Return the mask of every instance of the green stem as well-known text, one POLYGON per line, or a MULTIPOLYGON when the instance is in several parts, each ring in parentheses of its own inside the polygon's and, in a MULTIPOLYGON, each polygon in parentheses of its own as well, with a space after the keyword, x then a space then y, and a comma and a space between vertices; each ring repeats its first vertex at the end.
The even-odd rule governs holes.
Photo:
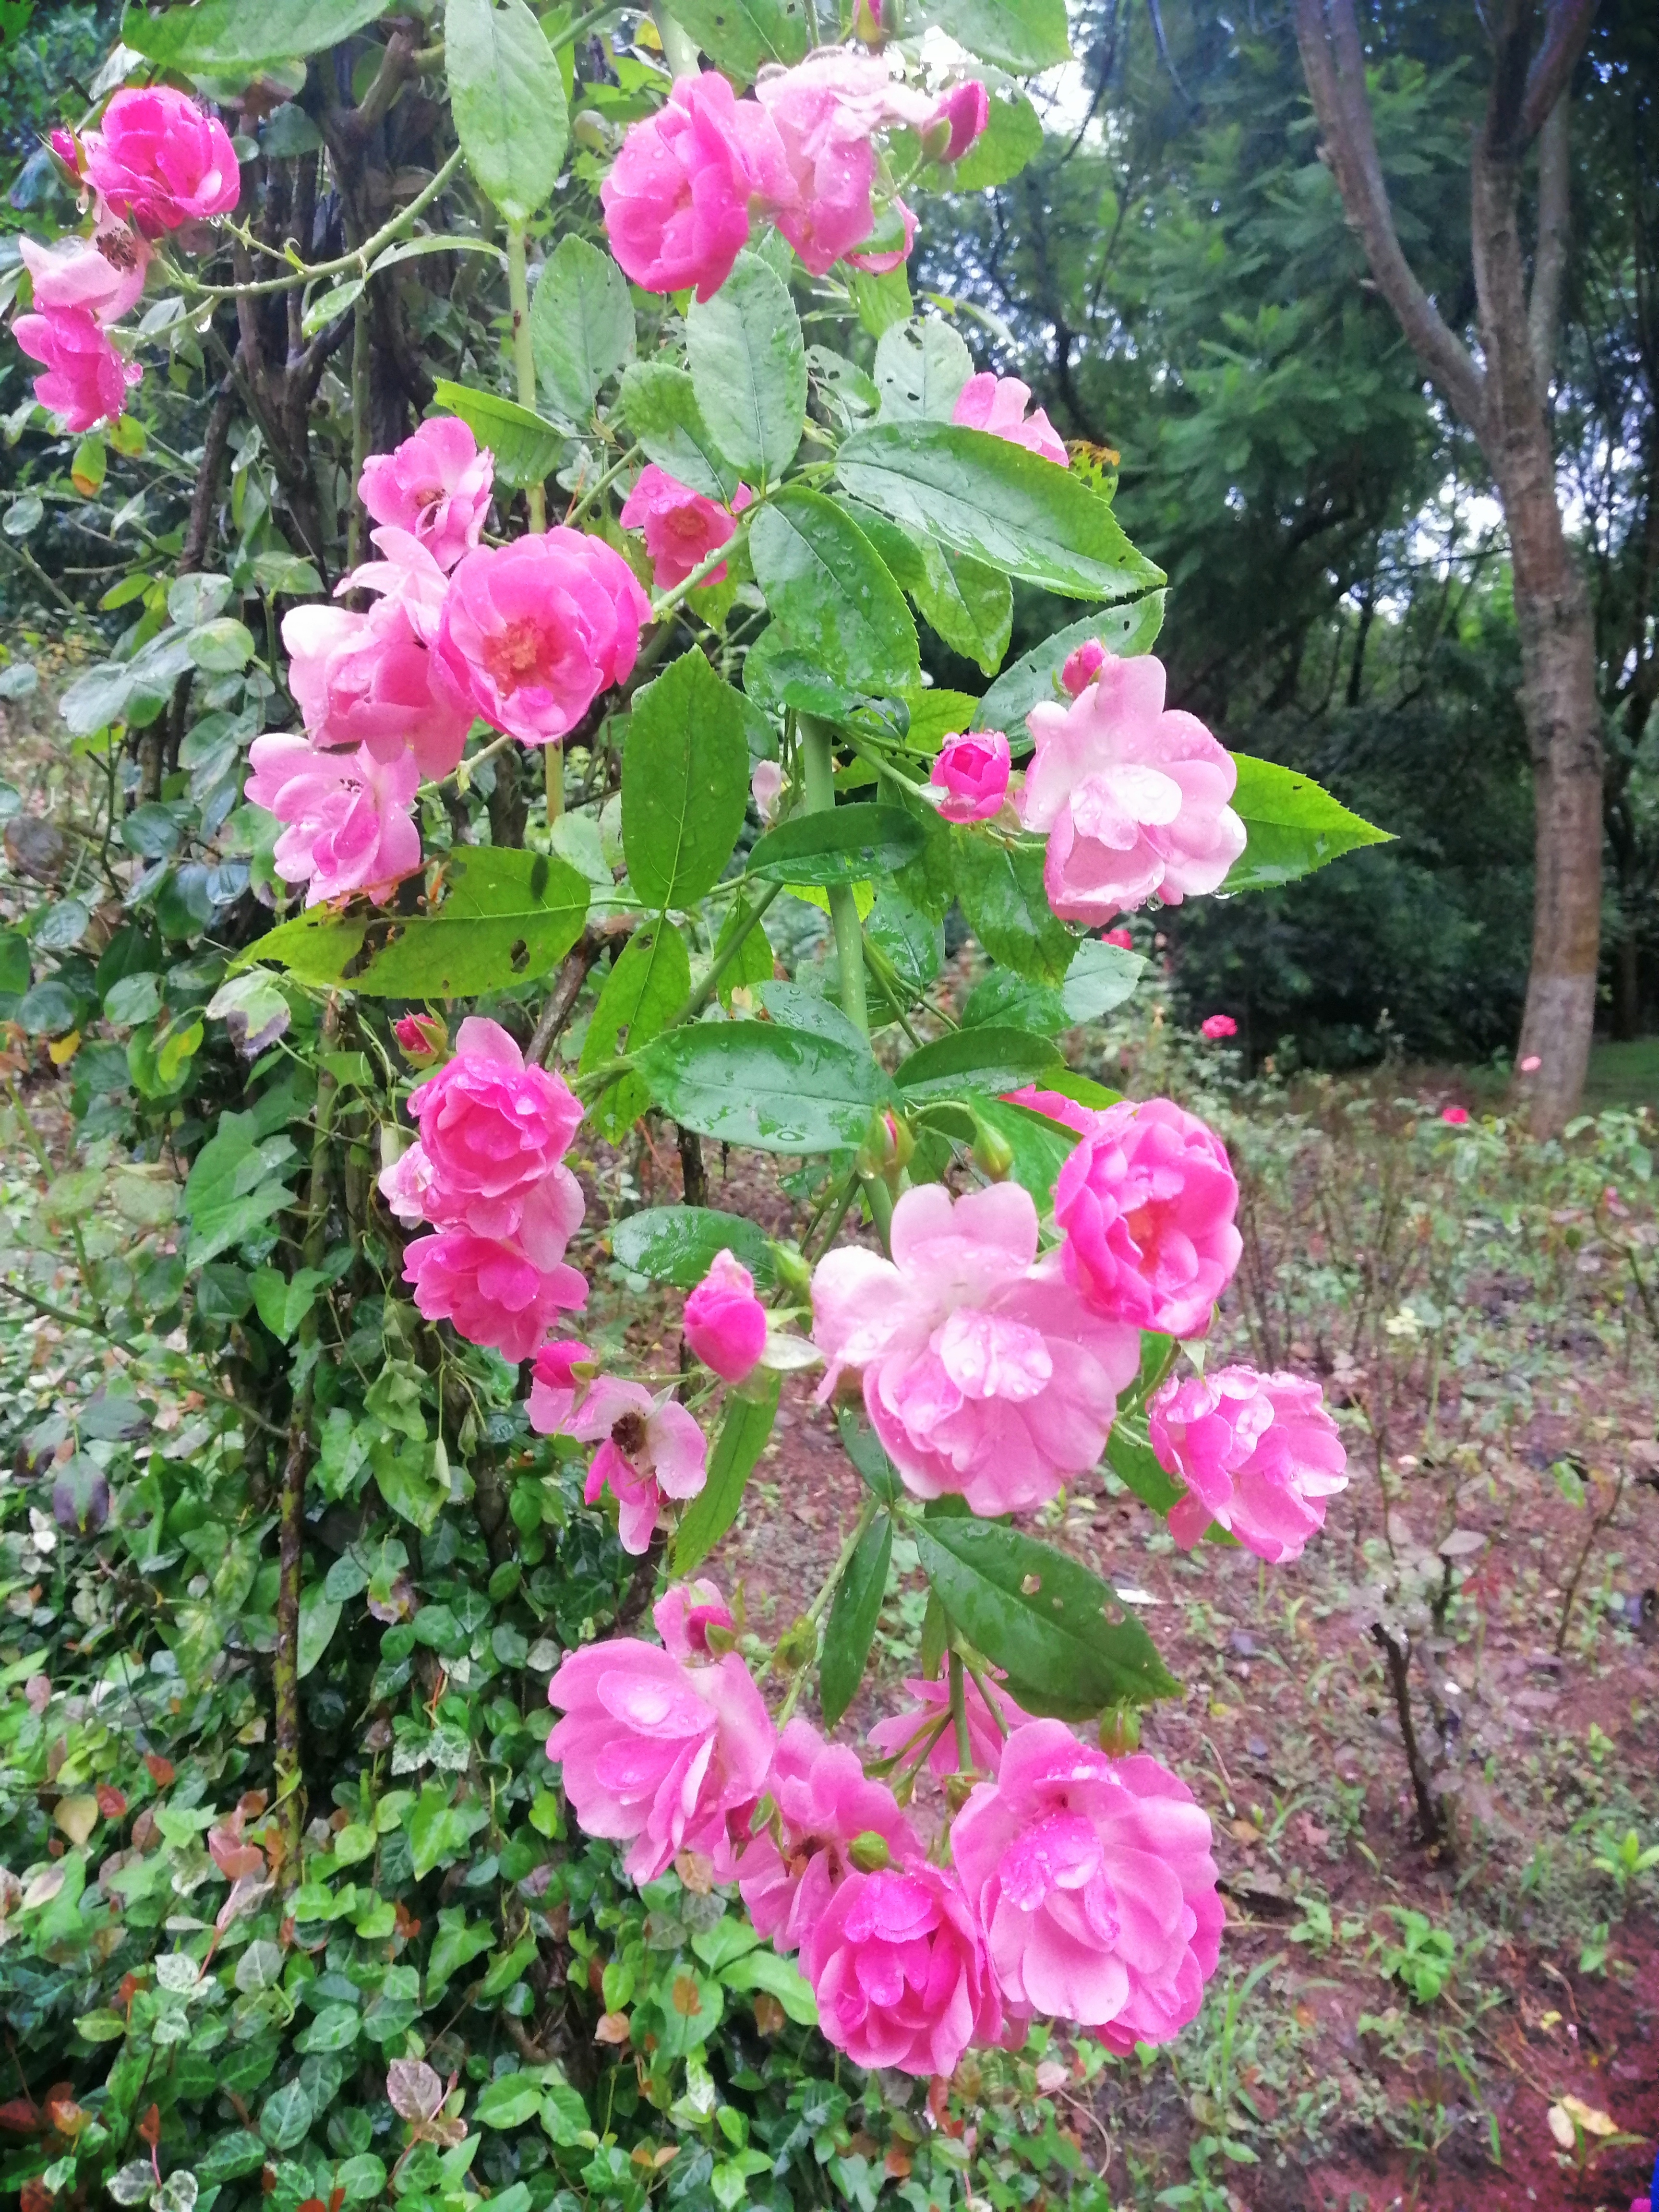
POLYGON ((351 492, 346 565, 348 571, 356 568, 361 558, 366 516, 360 488, 368 452, 368 422, 370 406, 370 354, 368 295, 366 286, 355 302, 351 374, 352 435, 351 492))
POLYGON ((581 495, 564 518, 565 526, 572 526, 584 518, 601 495, 631 465, 637 449, 630 447, 581 495))
MULTIPOLYGON (((828 896, 837 947, 841 1006, 843 1012, 866 1036, 869 1030, 861 928, 852 884, 830 886, 828 896)), ((802 716, 800 725, 800 746, 803 771, 803 812, 827 811, 834 807, 833 751, 835 732, 830 726, 817 717, 802 716)))
MULTIPOLYGON (((5 1089, 14 1114, 25 1132, 40 1170, 51 1181, 58 1172, 14 1082, 9 1082, 5 1089)), ((88 1257, 78 1221, 71 1216, 69 1225, 82 1285, 98 1316, 97 1333, 108 1335, 106 1317, 96 1289, 88 1257)))
POLYGON ((411 202, 356 249, 323 264, 296 266, 289 276, 227 287, 201 284, 169 263, 168 277, 201 298, 229 299, 273 293, 295 289, 323 276, 353 272, 367 275, 374 256, 397 239, 454 177, 464 159, 459 146, 411 202))
POLYGON ((650 13, 657 28, 672 75, 677 79, 688 76, 695 77, 700 73, 697 45, 661 3, 661 0, 651 0, 650 13))
POLYGON ((766 500, 763 494, 738 520, 738 527, 732 537, 714 550, 675 586, 653 599, 649 621, 658 623, 675 608, 738 548, 743 535, 766 500))
MULTIPOLYGON (((519 404, 533 413, 538 411, 538 398, 533 346, 530 321, 525 226, 520 222, 509 222, 507 228, 507 275, 512 320, 513 350, 519 404)), ((544 486, 537 483, 527 489, 531 531, 541 534, 547 527, 544 486)))
POLYGON ((669 1026, 673 1027, 696 1017, 714 996, 720 980, 735 958, 750 933, 759 922, 783 887, 779 884, 768 884, 738 926, 731 940, 720 952, 710 971, 669 1026))
POLYGON ((965 1703, 965 1680, 963 1662, 958 1654, 952 1652, 949 1662, 950 1703, 955 1729, 959 1773, 966 1774, 972 1770, 972 1757, 965 1703))

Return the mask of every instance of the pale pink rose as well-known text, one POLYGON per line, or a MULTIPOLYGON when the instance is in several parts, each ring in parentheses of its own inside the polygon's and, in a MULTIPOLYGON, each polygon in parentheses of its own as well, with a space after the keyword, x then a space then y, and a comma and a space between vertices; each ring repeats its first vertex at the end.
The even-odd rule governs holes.
POLYGON ((800 1966, 817 2000, 820 2028, 826 2039, 862 2068, 894 2068, 916 2076, 950 2075, 970 2043, 992 2045, 1002 2033, 1002 2008, 981 1939, 958 1879, 918 1858, 901 1869, 847 1873, 801 1940, 800 1966))
POLYGON ((441 1057, 448 1051, 448 1028, 441 1017, 425 1013, 411 1013, 398 1018, 393 1024, 393 1033, 405 1058, 416 1065, 427 1065, 441 1057))
POLYGON ((434 682, 435 658, 416 635, 404 609, 396 600, 383 598, 365 614, 311 602, 295 606, 283 617, 281 636, 290 658, 289 686, 313 745, 364 747, 379 761, 390 763, 410 757, 421 777, 441 778, 453 772, 461 757, 473 717, 447 687, 434 682))
POLYGON ((600 191, 607 234, 615 258, 629 277, 649 292, 668 293, 695 287, 698 300, 706 301, 718 290, 750 236, 751 206, 789 198, 793 187, 771 118, 756 101, 737 100, 728 82, 714 70, 676 79, 669 101, 656 114, 632 125, 600 191))
POLYGON ((1526 1074, 1534 1073, 1541 1067, 1542 1062, 1541 1056, 1536 1054, 1531 1054, 1522 1058, 1518 1063, 1520 1073, 1526 1074))
POLYGON ((590 1347, 576 1340, 563 1340, 541 1345, 536 1354, 526 1411, 532 1429, 541 1435, 564 1434, 575 1407, 586 1386, 586 1380, 574 1372, 579 1365, 593 1364, 597 1356, 590 1347))
POLYGON ((1070 696, 1076 698, 1097 679, 1107 657, 1104 647, 1097 640, 1086 640, 1066 657, 1060 672, 1060 684, 1070 696))
POLYGON ((751 776, 750 788, 757 811, 763 825, 769 826, 775 819, 784 782, 781 767, 775 761, 761 761, 756 767, 751 776))
POLYGON ((416 637, 426 647, 436 643, 449 579, 428 548, 410 532, 394 526, 384 526, 369 533, 384 559, 362 563, 343 576, 334 589, 337 597, 362 589, 374 591, 401 610, 416 637))
MULTIPOLYGON (((429 1164, 417 1140, 386 1163, 378 1179, 378 1187, 394 1218, 404 1227, 414 1230, 427 1225, 425 1202, 431 1179, 429 1164)), ((382 1127, 382 1152, 396 1133, 382 1127)))
POLYGON ((1200 1025, 1200 1033, 1206 1041, 1216 1042, 1235 1036, 1237 1030, 1237 1020, 1223 1012, 1206 1017, 1200 1025))
POLYGON ((963 386, 953 410, 951 421, 957 425, 976 428, 1014 444, 1062 467, 1070 465, 1066 449, 1042 407, 1027 416, 1024 411, 1030 397, 1030 387, 1018 378, 1000 378, 987 371, 971 377, 963 386))
POLYGON ((1119 1322, 1185 1338, 1204 1333, 1212 1309, 1237 1267, 1243 1243, 1234 1222, 1239 1194, 1224 1146, 1206 1124, 1166 1099, 1124 1101, 1097 1112, 1060 1170, 1055 1188, 1054 1221, 1064 1235, 1064 1276, 1093 1312, 1119 1322))
MULTIPOLYGON (((710 554, 731 539, 736 526, 734 517, 753 502, 753 493, 741 483, 728 509, 698 494, 653 463, 646 465, 620 512, 622 527, 642 530, 658 590, 675 587, 710 554)), ((727 568, 723 562, 703 579, 706 586, 724 582, 727 568)))
POLYGON ((123 360, 88 308, 69 307, 17 316, 12 325, 13 336, 22 351, 45 366, 46 373, 33 380, 35 399, 63 420, 68 432, 77 434, 123 413, 128 390, 142 379, 140 365, 123 360))
POLYGON ((987 128, 989 118, 989 96, 983 82, 972 79, 953 87, 942 99, 926 127, 930 134, 942 125, 948 127, 949 137, 938 159, 953 164, 963 156, 987 128))
POLYGON ((122 224, 109 223, 91 237, 76 235, 46 246, 25 235, 18 240, 21 258, 31 278, 33 306, 37 312, 75 308, 86 309, 101 327, 116 322, 137 303, 143 292, 151 252, 149 245, 122 224))
POLYGON ((609 1487, 617 1504, 622 1547, 635 1557, 646 1553, 665 1498, 684 1502, 701 1493, 707 1477, 707 1448, 702 1431, 692 1415, 665 1393, 655 1398, 641 1383, 602 1376, 589 1386, 564 1425, 564 1432, 581 1442, 600 1442, 587 1475, 584 1498, 592 1504, 609 1487))
POLYGON ((792 69, 763 71, 756 87, 757 98, 775 126, 791 183, 788 191, 774 195, 774 221, 811 272, 817 276, 868 239, 876 222, 872 194, 878 168, 872 136, 888 122, 905 122, 924 128, 933 108, 925 95, 908 91, 892 78, 884 60, 831 48, 816 52, 792 69))
POLYGON ((358 485, 364 507, 375 522, 409 532, 428 550, 446 572, 477 545, 489 504, 493 481, 493 455, 488 448, 480 451, 471 427, 458 417, 440 416, 425 421, 392 452, 368 457, 358 485))
POLYGON ((913 249, 918 226, 917 216, 902 200, 896 198, 890 204, 889 212, 896 212, 902 226, 900 243, 881 250, 849 251, 843 257, 849 266, 875 275, 888 274, 907 262, 913 249))
POLYGON ((1091 1125, 1097 1111, 1060 1093, 1031 1085, 1002 1095, 1006 1103, 1020 1105, 1083 1134, 1091 1125))
POLYGON ((1027 717, 1036 750, 1021 793, 1021 819, 1028 830, 1048 833, 1044 882, 1051 907, 1059 917, 1092 927, 1156 895, 1167 905, 1218 890, 1247 843, 1244 825, 1228 803, 1237 786, 1237 768, 1228 753, 1194 716, 1164 709, 1165 671, 1154 656, 1125 658, 1107 654, 1098 676, 1069 707, 1042 702, 1027 717))
POLYGON ((83 134, 84 174, 109 209, 152 239, 189 222, 234 211, 240 194, 240 172, 234 149, 224 128, 182 93, 166 86, 118 91, 106 109, 99 128, 83 134))
POLYGON ((489 1237, 519 1237, 544 1267, 562 1256, 562 1239, 551 1255, 537 1250, 537 1240, 550 1231, 567 1238, 580 1224, 584 1208, 580 1187, 561 1161, 581 1119, 582 1109, 560 1077, 528 1064, 510 1035, 493 1020, 473 1015, 461 1023, 452 1058, 409 1097, 430 1171, 426 1217, 437 1226, 463 1228, 489 1237))
POLYGON ((938 807, 942 818, 952 823, 968 823, 988 819, 1000 811, 1008 792, 1011 770, 1010 741, 1001 731, 984 731, 947 737, 930 770, 929 783, 946 794, 938 807))
POLYGON ((1246 1366, 1231 1366, 1166 1381, 1147 1407, 1151 1443, 1160 1466, 1185 1482, 1188 1493, 1169 1514, 1170 1531, 1183 1549, 1193 1549, 1214 1519, 1253 1553, 1273 1564, 1296 1559, 1324 1520, 1327 1499, 1346 1486, 1346 1453, 1317 1382, 1282 1372, 1262 1375, 1246 1366))
POLYGON ((712 1628, 736 1634, 737 1623, 717 1586, 707 1579, 672 1586, 653 1607, 653 1618, 665 1650, 679 1662, 691 1667, 723 1656, 709 1647, 708 1632, 712 1628))
POLYGON ((363 890, 380 904, 390 897, 398 881, 421 864, 420 836, 410 811, 419 780, 419 767, 408 753, 392 762, 380 762, 367 746, 352 754, 318 750, 296 733, 266 733, 254 741, 249 757, 253 772, 243 791, 247 804, 264 807, 287 826, 274 849, 276 870, 287 882, 308 884, 307 905, 363 890))
MULTIPOLYGON (((959 1771, 958 1747, 951 1718, 948 1675, 942 1674, 939 1679, 907 1678, 903 1686, 915 1701, 913 1708, 880 1721, 870 1732, 870 1741, 886 1759, 896 1759, 915 1747, 925 1732, 944 1717, 947 1723, 928 1754, 927 1764, 933 1774, 945 1780, 959 1771)), ((986 1676, 991 1702, 983 1695, 971 1674, 964 1679, 964 1703, 971 1765, 978 1773, 994 1775, 999 1770, 1005 1742, 1014 1729, 1031 1717, 1011 1698, 995 1674, 986 1676)))
POLYGON ((687 1296, 682 1322, 686 1340, 696 1356, 729 1383, 741 1382, 755 1367, 767 1343, 767 1311, 754 1294, 753 1277, 728 1249, 717 1254, 702 1281, 687 1296))
POLYGON ((443 1230, 414 1240, 404 1250, 404 1279, 414 1286, 414 1304, 427 1320, 449 1319, 459 1334, 515 1362, 532 1358, 564 1311, 580 1308, 586 1301, 587 1284, 578 1270, 562 1261, 547 1269, 538 1266, 516 1243, 480 1237, 464 1230, 443 1230))
POLYGON ((740 1895, 756 1928, 781 1954, 796 1950, 822 1916, 834 1892, 854 1867, 848 1849, 860 1838, 881 1838, 896 1865, 921 1857, 921 1844, 886 1784, 867 1779, 856 1754, 845 1746, 826 1744, 811 1724, 799 1717, 789 1721, 779 1740, 766 1786, 775 1815, 744 1843, 736 1860, 740 1895))
POLYGON ((1465 1107, 1454 1104, 1442 1109, 1440 1118, 1443 1122, 1452 1126, 1464 1126, 1470 1121, 1469 1112, 1465 1107))
POLYGON ((566 736, 599 692, 627 678, 637 655, 641 625, 649 618, 650 605, 621 556, 599 538, 562 526, 544 534, 529 534, 500 548, 480 548, 466 556, 453 573, 443 610, 437 653, 459 699, 495 726, 531 744, 545 744, 566 736))
POLYGON ((1121 1391, 1139 1371, 1139 1340, 1135 1328, 1087 1313, 1063 1277, 1058 1253, 1037 1261, 1037 1215, 1030 1194, 1008 1182, 953 1200, 943 1184, 927 1184, 903 1193, 893 1212, 890 1261, 857 1246, 837 1248, 818 1262, 812 1281, 814 1339, 829 1365, 819 1401, 827 1400, 846 1367, 862 1370, 866 1410, 909 1491, 925 1499, 957 1492, 981 1516, 1035 1510, 1099 1460, 1121 1391))
POLYGON ((667 1650, 637 1639, 618 1638, 582 1647, 566 1656, 549 1686, 549 1699, 563 1712, 547 1740, 547 1757, 562 1765, 563 1788, 584 1832, 629 1844, 626 1872, 638 1884, 656 1880, 683 1850, 698 1850, 714 1861, 716 1881, 733 1878, 726 1814, 757 1799, 763 1787, 775 1740, 772 1721, 741 1657, 731 1653, 716 1663, 685 1668, 667 1650))
POLYGON ((978 1784, 951 1828, 952 1853, 1009 2014, 1017 2021, 1038 2014, 1087 2027, 1110 2049, 1126 2055, 1136 2043, 1164 2044, 1195 2015, 1218 1958, 1224 1913, 1217 1890, 1210 1822, 1183 1784, 1148 1755, 1115 1759, 1081 1743, 1060 1722, 1038 1719, 1015 1731, 1006 1749, 997 1780, 978 1784))

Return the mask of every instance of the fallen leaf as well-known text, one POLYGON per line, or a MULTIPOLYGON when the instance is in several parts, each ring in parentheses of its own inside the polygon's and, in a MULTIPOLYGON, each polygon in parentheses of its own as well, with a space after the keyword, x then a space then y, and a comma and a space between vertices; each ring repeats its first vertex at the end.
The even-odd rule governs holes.
POLYGON ((630 2040, 630 2022, 626 2013, 607 2013, 601 2017, 596 2027, 594 2039, 602 2045, 625 2045, 630 2040))
POLYGON ((1618 2132, 1616 2122, 1606 2112, 1587 2104, 1573 2094, 1568 2094, 1560 2100, 1562 2109, 1588 2134, 1601 2137, 1609 2136, 1618 2132))
POLYGON ((1558 2103, 1549 2107, 1547 2118, 1551 2134, 1561 2148, 1569 2152, 1573 2149, 1577 2138, 1572 2121, 1562 2105, 1558 2103))

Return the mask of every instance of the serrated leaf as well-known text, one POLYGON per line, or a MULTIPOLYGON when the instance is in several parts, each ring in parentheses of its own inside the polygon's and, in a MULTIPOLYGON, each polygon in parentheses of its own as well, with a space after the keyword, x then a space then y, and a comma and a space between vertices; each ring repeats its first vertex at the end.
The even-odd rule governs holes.
POLYGON ((584 239, 570 234, 561 239, 538 280, 532 303, 531 329, 538 386, 547 403, 576 423, 586 421, 604 384, 634 359, 635 343, 635 317, 627 280, 615 261, 584 239))
POLYGON ((542 483, 556 465, 568 441, 565 432, 532 410, 502 396, 441 379, 434 386, 436 404, 468 423, 479 444, 493 452, 495 479, 509 488, 519 489, 542 483))
POLYGON ((487 196, 510 222, 526 223, 551 196, 568 140, 568 120, 563 80, 545 33, 526 0, 447 0, 444 22, 445 58, 453 120, 470 170, 487 196))
POLYGON ((958 1029, 915 1050, 897 1068, 894 1078, 907 1103, 979 1092, 996 1094, 1022 1087, 1039 1077, 1055 1060, 1055 1048, 1048 1038, 1018 1029, 985 1025, 958 1029))
POLYGON ((687 349, 692 380, 702 414, 721 452, 748 477, 756 489, 782 477, 799 446, 805 417, 807 377, 805 346, 796 311, 785 285, 762 256, 746 250, 739 253, 726 282, 708 301, 693 303, 687 321, 687 349))
POLYGON ((741 471, 724 454, 703 416, 690 374, 661 362, 635 362, 627 368, 622 380, 620 400, 625 419, 648 459, 695 491, 721 502, 729 502, 738 490, 741 471))
POLYGON ((861 1141, 875 1108, 894 1103, 890 1080, 871 1054, 770 1024, 705 1022, 669 1032, 647 1047, 639 1066, 656 1103, 682 1125, 702 1134, 775 1152, 802 1154, 854 1148, 861 1141))
POLYGON ((757 582, 789 641, 836 680, 859 692, 893 696, 916 684, 920 676, 915 627, 899 587, 872 543, 842 507, 817 492, 791 487, 757 514, 750 532, 750 547, 757 582))
POLYGON ((971 55, 1021 74, 1032 74, 1067 60, 1071 53, 1065 0, 930 0, 920 12, 922 21, 936 24, 971 55))
POLYGON ((949 422, 962 390, 973 374, 972 359, 966 344, 953 325, 939 316, 930 316, 895 325, 881 336, 875 352, 874 379, 879 392, 882 421, 922 419, 949 422))
POLYGON ((1066 659, 1080 645, 1094 640, 1121 658, 1150 652, 1162 628, 1166 593, 1154 590, 1123 606, 1100 610, 1054 634, 1021 656, 989 688, 974 712, 971 726, 976 729, 1001 728, 1018 741, 1024 735, 1027 716, 1036 704, 1063 698, 1058 678, 1066 659))
MULTIPOLYGON (((635 1052, 661 1032, 686 1000, 690 988, 690 960, 683 936, 672 922, 661 921, 634 933, 608 975, 589 1020, 578 1067, 584 1075, 599 1071, 620 1052, 635 1052)), ((611 1142, 618 1142, 649 1104, 649 1094, 640 1077, 626 1072, 594 1101, 589 1110, 598 1133, 611 1142)))
POLYGON ((823 886, 888 878, 921 852, 924 835, 917 822, 899 808, 857 802, 824 811, 796 816, 758 839, 749 855, 748 873, 754 878, 782 883, 823 886))
POLYGON ((675 1206, 649 1208, 623 1218, 615 1224, 611 1237, 612 1255, 622 1266, 650 1279, 690 1291, 702 1280, 718 1252, 728 1249, 763 1287, 775 1279, 771 1246, 763 1231, 746 1218, 709 1208, 675 1206))
POLYGON ((321 52, 352 36, 382 14, 387 0, 262 0, 254 7, 246 0, 198 0, 198 5, 152 16, 138 8, 129 9, 120 27, 123 43, 163 69, 184 74, 229 76, 263 62, 321 52))
POLYGON ((1005 846, 982 835, 959 832, 951 838, 958 895, 965 918, 991 957, 1037 982, 1061 985, 1077 951, 1078 939, 1051 911, 1043 884, 1043 852, 1036 848, 1005 846))
POLYGON ((696 650, 684 654, 635 697, 623 757, 622 787, 622 831, 630 882, 641 901, 658 908, 690 907, 714 888, 731 856, 746 816, 750 769, 744 702, 696 650))
POLYGON ((1231 803, 1246 826, 1248 847, 1231 870, 1221 889, 1227 894, 1287 884, 1351 850, 1392 841, 1390 833, 1378 830, 1346 809, 1310 779, 1280 765, 1234 754, 1239 780, 1231 803))
POLYGON ((804 59, 810 40, 803 0, 675 0, 672 15, 719 69, 738 83, 752 82, 759 68, 768 64, 792 64, 804 59))

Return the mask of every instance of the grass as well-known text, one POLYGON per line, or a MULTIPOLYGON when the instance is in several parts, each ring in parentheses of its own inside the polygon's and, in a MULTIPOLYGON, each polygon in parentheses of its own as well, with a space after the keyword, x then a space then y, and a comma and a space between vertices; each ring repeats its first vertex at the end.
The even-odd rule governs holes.
POLYGON ((1586 1087, 1585 1105, 1593 1111, 1613 1106, 1659 1105, 1659 1036, 1623 1043, 1601 1043, 1593 1048, 1586 1087))

